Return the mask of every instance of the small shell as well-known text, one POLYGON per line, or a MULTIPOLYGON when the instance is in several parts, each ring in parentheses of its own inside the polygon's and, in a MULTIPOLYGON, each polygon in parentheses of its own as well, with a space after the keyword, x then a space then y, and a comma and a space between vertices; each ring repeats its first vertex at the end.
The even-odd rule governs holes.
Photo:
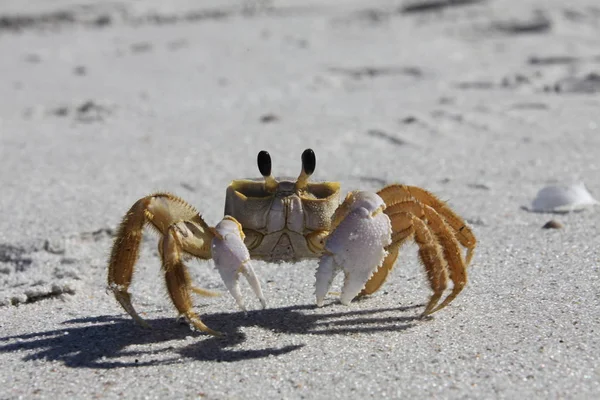
POLYGON ((544 224, 542 227, 542 229, 561 229, 565 226, 563 224, 556 220, 552 219, 544 224))
POLYGON ((556 186, 547 186, 540 190, 533 201, 529 210, 535 212, 547 212, 562 213, 581 210, 588 207, 598 204, 598 201, 593 198, 583 183, 575 183, 575 184, 556 186))

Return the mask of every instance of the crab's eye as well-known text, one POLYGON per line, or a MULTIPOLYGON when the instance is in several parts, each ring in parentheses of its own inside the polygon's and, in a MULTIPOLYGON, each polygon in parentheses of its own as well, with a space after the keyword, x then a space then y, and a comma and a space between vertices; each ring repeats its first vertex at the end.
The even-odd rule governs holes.
POLYGON ((309 148, 305 150, 302 154, 302 167, 304 171, 307 175, 311 175, 314 171, 316 167, 316 158, 315 154, 313 150, 309 148))
POLYGON ((258 167, 260 172, 262 176, 266 177, 271 175, 271 170, 272 166, 270 154, 266 151, 263 150, 258 153, 257 160, 258 167))

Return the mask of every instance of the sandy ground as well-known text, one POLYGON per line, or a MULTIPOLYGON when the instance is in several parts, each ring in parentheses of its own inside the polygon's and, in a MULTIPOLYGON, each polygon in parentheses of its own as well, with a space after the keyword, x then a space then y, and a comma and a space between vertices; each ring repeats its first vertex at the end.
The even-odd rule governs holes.
MULTIPOLYGON (((0 7, 0 398, 193 398, 226 399, 283 398, 598 398, 600 394, 600 238, 597 208, 569 214, 532 213, 525 210, 539 189, 553 183, 584 182, 593 196, 600 197, 600 8, 596 1, 500 0, 459 2, 339 1, 212 1, 130 2, 11 0, 0 7), (134 201, 155 190, 168 190, 189 200, 212 225, 222 217, 225 188, 232 179, 257 176, 256 153, 262 149, 270 150, 276 175, 296 176, 300 169, 300 153, 310 146, 317 154, 316 180, 339 180, 345 189, 375 190, 395 181, 424 187, 438 194, 470 223, 479 241, 467 288, 450 306, 428 319, 418 318, 430 293, 414 244, 405 248, 391 278, 380 292, 345 308, 331 295, 323 308, 314 308, 314 261, 275 265, 255 262, 269 306, 262 311, 245 284, 244 292, 252 311, 243 315, 229 296, 196 299, 197 309, 208 325, 229 334, 224 340, 201 335, 178 322, 161 280, 155 235, 147 234, 132 290, 136 307, 155 329, 138 328, 105 290, 106 261, 118 221, 134 201), (541 229, 550 219, 561 223, 562 229, 541 229)), ((189 264, 194 281, 203 287, 226 292, 211 262, 193 262, 189 264)))

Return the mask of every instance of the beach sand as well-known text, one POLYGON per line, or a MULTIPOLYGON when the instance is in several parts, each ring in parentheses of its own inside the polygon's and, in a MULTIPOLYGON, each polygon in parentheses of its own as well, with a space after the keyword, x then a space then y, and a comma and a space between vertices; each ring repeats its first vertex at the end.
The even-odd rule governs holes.
POLYGON ((318 398, 598 398, 600 394, 600 238, 597 207, 561 214, 527 212, 539 189, 552 184, 584 183, 593 197, 600 198, 600 9, 596 1, 518 0, 401 2, 397 1, 212 1, 130 2, 11 0, 0 6, 0 383, 0 398, 204 398, 209 399, 318 398), (229 334, 223 339, 194 332, 177 318, 162 281, 155 233, 147 232, 131 290, 135 307, 154 329, 138 327, 106 290, 107 259, 119 220, 136 200, 155 191, 171 191, 193 204, 211 226, 222 219, 225 189, 232 179, 259 176, 255 155, 264 148, 272 154, 274 175, 295 177, 300 171, 300 155, 305 148, 315 149, 317 165, 313 180, 339 180, 344 190, 374 190, 394 182, 417 185, 436 193, 469 223, 479 241, 466 287, 451 305, 427 318, 419 318, 431 293, 414 244, 406 245, 387 284, 374 295, 343 307, 332 294, 321 309, 315 306, 313 279, 318 260, 276 264, 254 261, 268 304, 263 311, 244 281, 242 287, 250 312, 240 312, 210 261, 188 261, 192 279, 199 286, 224 293, 218 298, 195 298, 196 309, 208 326, 229 334), (560 229, 541 229, 552 219, 560 229))

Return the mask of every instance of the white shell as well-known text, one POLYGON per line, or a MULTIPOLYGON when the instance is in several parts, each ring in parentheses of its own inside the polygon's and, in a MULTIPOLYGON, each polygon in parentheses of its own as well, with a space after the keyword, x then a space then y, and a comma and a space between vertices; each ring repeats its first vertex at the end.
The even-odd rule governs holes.
POLYGON ((580 182, 568 185, 547 186, 540 190, 531 204, 530 211, 537 212, 558 212, 556 213, 576 211, 598 204, 598 201, 594 199, 588 191, 584 184, 580 182))

